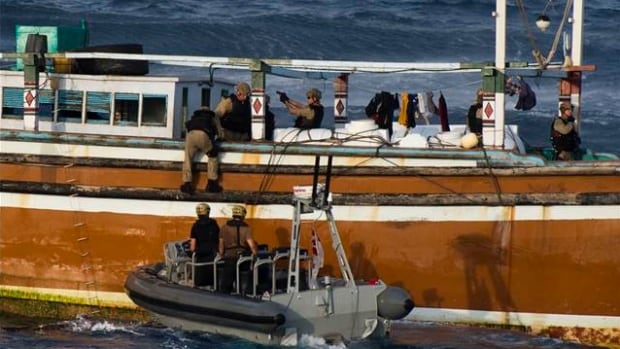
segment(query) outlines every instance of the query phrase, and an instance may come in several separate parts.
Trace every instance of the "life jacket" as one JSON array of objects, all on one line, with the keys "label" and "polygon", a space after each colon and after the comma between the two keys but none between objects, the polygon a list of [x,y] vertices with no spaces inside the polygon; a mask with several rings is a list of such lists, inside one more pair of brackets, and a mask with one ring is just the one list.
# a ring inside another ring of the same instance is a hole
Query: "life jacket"
[{"label": "life jacket", "polygon": [[200,130],[205,132],[209,137],[212,141],[217,132],[215,122],[215,116],[213,112],[208,110],[196,110],[191,119],[186,122],[185,125],[188,132],[194,130]]},{"label": "life jacket", "polygon": [[219,228],[216,221],[211,218],[201,218],[197,219],[192,229],[195,233],[196,239],[197,239],[196,254],[199,258],[202,257],[214,258],[219,245]]},{"label": "life jacket", "polygon": [[560,117],[556,117],[551,124],[550,131],[550,139],[552,143],[553,148],[558,152],[563,151],[574,151],[578,149],[580,142],[581,144],[580,138],[574,128],[570,132],[566,134],[562,134],[554,129],[554,124],[557,119],[559,119],[565,124],[570,122]]},{"label": "life jacket", "polygon": [[233,219],[228,221],[227,221],[226,225],[229,226],[234,227],[236,231],[236,238],[231,246],[226,246],[224,254],[228,257],[235,256],[246,253],[251,252],[250,248],[245,241],[241,241],[241,227],[248,227],[247,223],[237,220]]},{"label": "life jacket", "polygon": [[232,94],[227,98],[230,98],[232,103],[232,110],[224,115],[222,119],[222,126],[228,130],[241,133],[245,133],[249,134],[251,130],[251,110],[250,106],[249,99],[247,99],[243,102],[238,99],[236,95]]},{"label": "life jacket", "polygon": [[316,105],[312,104],[307,107],[313,110],[314,114],[314,118],[311,120],[305,118],[301,116],[297,117],[295,121],[295,127],[303,129],[320,128],[323,119],[324,113],[324,109],[322,105]]}]

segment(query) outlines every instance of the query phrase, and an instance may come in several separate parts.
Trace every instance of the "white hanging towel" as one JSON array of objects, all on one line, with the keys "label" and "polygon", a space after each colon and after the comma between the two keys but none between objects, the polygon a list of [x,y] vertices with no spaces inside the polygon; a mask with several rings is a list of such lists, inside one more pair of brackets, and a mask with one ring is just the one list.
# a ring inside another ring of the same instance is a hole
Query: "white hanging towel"
[{"label": "white hanging towel", "polygon": [[418,112],[416,115],[417,118],[421,117],[426,121],[424,122],[428,125],[430,124],[429,117],[431,114],[429,110],[428,101],[426,95],[428,94],[424,93],[418,93]]}]

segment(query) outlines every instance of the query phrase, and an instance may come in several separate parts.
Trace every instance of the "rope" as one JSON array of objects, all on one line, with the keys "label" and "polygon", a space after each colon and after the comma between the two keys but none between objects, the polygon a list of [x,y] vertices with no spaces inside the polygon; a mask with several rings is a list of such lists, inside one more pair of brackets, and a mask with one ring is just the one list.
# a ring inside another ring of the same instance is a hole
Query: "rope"
[{"label": "rope", "polygon": [[543,70],[545,65],[544,63],[545,59],[541,54],[537,46],[535,38],[530,28],[525,7],[523,0],[516,0],[517,6],[519,14],[524,24],[526,31],[528,39],[533,49],[532,53],[536,61]]},{"label": "rope", "polygon": [[545,66],[550,63],[551,60],[555,54],[557,47],[559,43],[564,24],[566,23],[570,15],[570,10],[572,6],[572,0],[567,0],[566,5],[564,11],[562,20],[555,35],[552,47],[547,57],[545,64]]},{"label": "rope", "polygon": [[483,151],[486,164],[489,171],[489,176],[491,177],[498,199],[499,203],[503,205],[502,193],[498,178],[497,177],[493,172],[492,170],[492,166],[490,162],[489,157],[485,148],[483,147],[482,146],[482,151]]},{"label": "rope", "polygon": [[[546,58],[541,53],[537,46],[535,38],[530,28],[523,0],[516,0],[518,11],[526,30],[528,38],[533,49],[532,53],[537,63],[541,67],[539,68],[544,70],[554,56],[557,50],[564,24],[566,23],[569,17],[572,4],[572,0],[567,0],[562,20],[556,32],[552,46]],[[543,11],[544,14],[552,0],[549,0]]]}]

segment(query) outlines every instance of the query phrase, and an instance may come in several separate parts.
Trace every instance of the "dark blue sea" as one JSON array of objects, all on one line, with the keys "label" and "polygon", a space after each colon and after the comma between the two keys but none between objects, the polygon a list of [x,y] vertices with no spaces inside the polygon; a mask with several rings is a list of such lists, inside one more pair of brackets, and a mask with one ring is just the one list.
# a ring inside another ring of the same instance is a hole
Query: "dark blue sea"
[{"label": "dark blue sea", "polygon": [[[218,335],[183,332],[150,324],[122,324],[113,320],[90,320],[84,317],[78,317],[74,320],[26,326],[22,323],[18,326],[8,324],[0,318],[0,340],[0,349],[116,349],[153,348],[176,349],[272,349],[281,347],[260,345],[236,338]],[[327,343],[322,339],[304,335],[297,347],[307,349],[488,349],[496,348],[517,349],[534,348],[557,349],[580,349],[592,347],[540,336],[534,336],[519,332],[486,328],[478,328],[406,321],[394,323],[391,337],[380,340],[366,340],[357,342],[333,344]]]},{"label": "dark blue sea", "polygon": [[[78,25],[81,18],[88,22],[91,45],[138,43],[143,45],[145,53],[236,57],[436,62],[494,61],[494,0],[371,0],[261,1],[215,0],[0,0],[0,52],[15,51],[15,25]],[[616,0],[586,0],[584,63],[595,64],[598,70],[585,74],[583,82],[583,118],[581,128],[582,146],[601,151],[620,153],[620,138],[618,134],[620,99],[617,86],[620,79],[618,28],[620,21],[620,2]],[[264,348],[238,339],[183,333],[145,324],[121,324],[112,319],[95,322],[80,318],[71,321],[43,327],[31,326],[0,330],[0,347],[16,349],[45,348]],[[582,348],[575,344],[503,330],[470,328],[421,323],[401,323],[388,341],[351,343],[351,348]],[[481,83],[480,73],[462,74],[388,74],[354,75],[350,77],[349,107],[351,116],[362,115],[363,108],[374,94],[383,90],[391,92],[442,92],[447,100],[450,123],[464,123],[466,111]],[[527,112],[514,110],[515,97],[507,97],[507,122],[518,124],[523,138],[532,146],[548,146],[548,130],[557,105],[558,80],[538,76],[533,73],[522,75],[537,95],[538,106]],[[543,54],[548,53],[561,17],[565,0],[525,0],[529,25],[543,12],[551,18],[552,24],[547,32],[541,33],[532,28],[534,39]],[[514,0],[509,0],[508,61],[532,61],[532,47]],[[309,87],[318,87],[328,97],[332,92],[332,81],[267,77],[267,93],[274,95],[276,90],[285,90],[292,98],[300,98]],[[249,80],[249,73],[216,72],[216,78]],[[302,348],[334,348],[315,338],[309,338]],[[282,115],[276,122],[283,126],[292,119]],[[554,61],[562,61],[561,54],[556,54]],[[324,104],[331,105],[330,98],[324,98]],[[196,70],[187,70],[186,74],[196,74]],[[171,72],[168,66],[160,71]]]},{"label": "dark blue sea", "polygon": [[[495,8],[494,0],[372,0],[366,1],[338,0],[297,1],[147,0],[0,0],[0,51],[12,51],[15,47],[15,25],[78,25],[81,18],[86,20],[90,30],[90,45],[142,43],[146,53],[239,57],[436,62],[488,62],[494,60],[494,19],[490,14]],[[600,151],[620,153],[620,138],[616,136],[620,102],[617,85],[620,80],[620,69],[617,25],[620,21],[620,3],[616,0],[585,0],[586,12],[583,63],[597,65],[597,71],[585,74],[583,82],[583,119],[581,125],[582,146]],[[383,90],[391,92],[442,92],[447,102],[450,122],[463,124],[466,111],[481,83],[480,73],[465,74],[392,74],[354,75],[350,76],[349,115],[363,115],[363,108],[374,94]],[[549,55],[555,33],[560,23],[566,0],[525,0],[532,40],[519,13],[515,0],[509,0],[507,61],[532,61],[532,41],[545,56]],[[558,82],[556,78],[539,77],[533,72],[523,76],[537,94],[538,104],[533,110],[515,111],[516,97],[507,97],[507,123],[519,124],[522,137],[532,146],[548,145],[549,125],[557,108],[557,92]],[[277,89],[284,90],[291,96],[300,98],[309,87],[318,87],[329,97],[332,92],[332,81],[267,77],[267,93],[274,95]],[[533,27],[536,17],[543,13],[549,16],[552,24],[544,34]],[[215,78],[237,78],[232,72],[216,72]],[[290,123],[292,118],[282,114],[277,120],[280,126]],[[552,61],[563,61],[561,43]],[[324,105],[334,104],[331,98],[324,98]],[[238,78],[250,81],[248,73]]]}]

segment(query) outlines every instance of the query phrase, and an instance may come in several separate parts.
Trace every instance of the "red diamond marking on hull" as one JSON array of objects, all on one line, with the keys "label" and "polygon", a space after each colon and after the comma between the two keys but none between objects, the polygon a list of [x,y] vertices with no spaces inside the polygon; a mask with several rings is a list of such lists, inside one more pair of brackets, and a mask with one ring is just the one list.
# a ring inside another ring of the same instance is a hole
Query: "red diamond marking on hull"
[{"label": "red diamond marking on hull", "polygon": [[255,114],[258,114],[262,106],[262,104],[258,98],[257,97],[254,101],[253,106]]},{"label": "red diamond marking on hull", "polygon": [[336,110],[338,114],[338,115],[342,115],[343,112],[345,108],[344,109],[344,104],[343,104],[341,99],[339,99],[337,104],[336,105]]},{"label": "red diamond marking on hull", "polygon": [[493,113],[493,106],[492,108],[491,103],[487,103],[486,108],[485,106],[484,112],[488,119],[489,118],[490,118]]},{"label": "red diamond marking on hull", "polygon": [[28,91],[25,97],[25,100],[28,105],[31,106],[33,101],[34,101],[35,97],[33,95],[31,91]]}]

